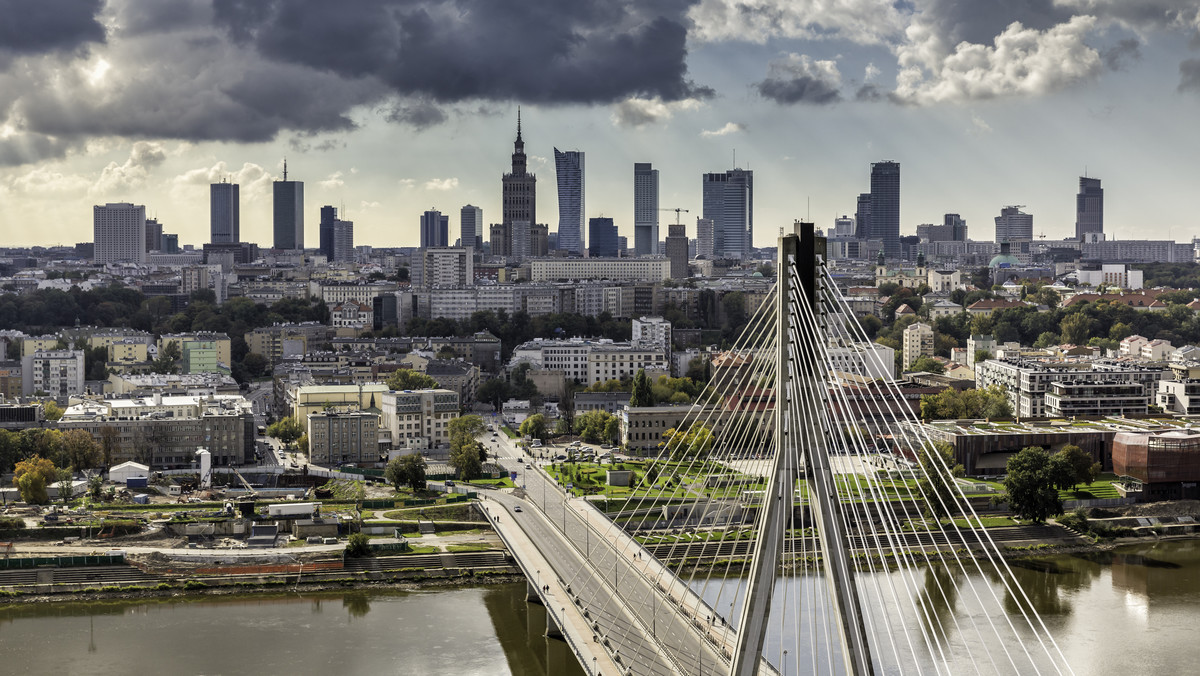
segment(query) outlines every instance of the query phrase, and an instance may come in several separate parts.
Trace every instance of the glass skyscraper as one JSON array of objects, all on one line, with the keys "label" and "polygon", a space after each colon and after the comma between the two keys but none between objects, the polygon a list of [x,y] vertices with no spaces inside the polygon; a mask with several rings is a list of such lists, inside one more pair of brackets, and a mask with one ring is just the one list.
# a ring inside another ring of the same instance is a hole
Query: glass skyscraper
[{"label": "glass skyscraper", "polygon": [[210,185],[210,243],[240,243],[239,185],[223,182]]},{"label": "glass skyscraper", "polygon": [[636,255],[658,254],[659,238],[659,172],[649,163],[634,163],[634,247]]},{"label": "glass skyscraper", "polygon": [[1103,233],[1103,192],[1100,179],[1096,178],[1080,177],[1077,197],[1076,240],[1083,241],[1085,233],[1092,232]]},{"label": "glass skyscraper", "polygon": [[868,238],[883,241],[885,256],[893,259],[900,258],[900,163],[892,161],[883,161],[871,164],[871,193]]},{"label": "glass skyscraper", "polygon": [[582,256],[583,252],[583,229],[585,209],[585,156],[583,151],[560,151],[556,147],[554,151],[557,177],[559,216],[557,247],[572,254]]},{"label": "glass skyscraper", "polygon": [[274,248],[286,250],[304,250],[303,182],[287,180],[287,166],[285,160],[283,172],[283,181],[273,181],[273,222]]}]

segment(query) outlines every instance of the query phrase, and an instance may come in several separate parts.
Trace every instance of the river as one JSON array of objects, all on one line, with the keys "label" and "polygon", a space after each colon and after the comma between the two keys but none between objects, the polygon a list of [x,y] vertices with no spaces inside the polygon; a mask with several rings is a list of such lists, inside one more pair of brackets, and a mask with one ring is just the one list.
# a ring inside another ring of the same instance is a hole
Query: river
[{"label": "river", "polygon": [[[308,674],[425,674],[433,676],[576,676],[583,674],[563,642],[543,639],[544,610],[524,601],[524,583],[408,592],[265,593],[236,597],[194,597],[87,603],[15,604],[0,607],[0,647],[5,673],[123,675],[150,673],[287,675]],[[1126,546],[1110,553],[1014,560],[1014,570],[1077,675],[1193,673],[1200,664],[1200,645],[1194,628],[1200,620],[1200,540]],[[937,609],[945,618],[978,612],[960,597]],[[949,573],[932,568],[921,573],[927,581]],[[1015,605],[1001,592],[1006,610],[1013,612]],[[768,639],[768,656],[779,641],[775,637]],[[927,663],[929,648],[916,648],[927,653],[915,661]]]}]

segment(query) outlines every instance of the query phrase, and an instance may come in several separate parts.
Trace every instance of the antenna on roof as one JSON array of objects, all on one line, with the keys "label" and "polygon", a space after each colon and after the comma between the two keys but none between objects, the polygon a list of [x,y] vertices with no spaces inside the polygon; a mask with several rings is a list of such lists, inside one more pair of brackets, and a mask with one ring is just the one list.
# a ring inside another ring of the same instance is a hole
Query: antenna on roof
[{"label": "antenna on roof", "polygon": [[287,182],[287,161],[285,156],[283,163],[283,181]]}]

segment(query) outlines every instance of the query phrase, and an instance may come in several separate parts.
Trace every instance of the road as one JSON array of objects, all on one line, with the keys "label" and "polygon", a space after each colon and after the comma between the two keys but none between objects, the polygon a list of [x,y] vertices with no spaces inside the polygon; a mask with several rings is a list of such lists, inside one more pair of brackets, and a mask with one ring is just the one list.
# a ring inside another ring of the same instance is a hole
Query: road
[{"label": "road", "polygon": [[[622,655],[632,655],[633,673],[658,674],[682,673],[706,675],[726,674],[729,667],[709,644],[703,641],[689,623],[691,618],[669,603],[664,592],[655,587],[654,580],[662,580],[663,587],[670,587],[668,573],[646,555],[634,560],[632,552],[617,551],[630,541],[605,532],[612,523],[581,498],[567,498],[541,471],[526,469],[515,460],[523,455],[514,442],[501,434],[492,439],[497,461],[511,471],[519,471],[517,483],[525,485],[527,501],[500,494],[487,494],[508,509],[510,515],[529,534],[563,580],[602,627],[602,632],[616,640]],[[698,621],[709,631],[708,616],[701,607],[688,614],[698,614]],[[517,505],[533,505],[542,508],[518,513],[512,509]],[[626,618],[605,631],[604,623]],[[678,598],[688,597],[678,587],[673,594]],[[663,657],[652,639],[669,655]]]}]

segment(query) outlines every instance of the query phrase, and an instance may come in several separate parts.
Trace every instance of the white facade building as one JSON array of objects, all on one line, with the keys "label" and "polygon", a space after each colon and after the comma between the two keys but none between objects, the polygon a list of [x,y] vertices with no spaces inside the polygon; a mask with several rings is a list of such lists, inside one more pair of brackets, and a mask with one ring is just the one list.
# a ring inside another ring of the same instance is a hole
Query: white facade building
[{"label": "white facade building", "polygon": [[85,369],[84,352],[80,350],[37,350],[22,357],[22,395],[29,396],[43,392],[42,396],[50,396],[63,403],[71,396],[84,394]]},{"label": "white facade building", "polygon": [[531,262],[531,281],[536,282],[552,281],[560,279],[573,280],[596,279],[638,281],[662,281],[670,278],[670,260],[663,258],[590,258],[586,259],[536,259]]},{"label": "white facade building", "polygon": [[671,323],[662,317],[640,317],[632,320],[632,326],[631,339],[634,344],[652,345],[669,349],[671,344],[672,334],[671,336],[672,327]]},{"label": "white facade building", "polygon": [[934,331],[930,325],[918,322],[907,326],[903,333],[902,351],[904,367],[907,371],[920,356],[934,356]]},{"label": "white facade building", "polygon": [[93,207],[94,249],[94,262],[100,264],[124,262],[145,263],[148,259],[145,245],[146,233],[145,206],[128,203],[108,203],[102,206],[98,205]]}]

